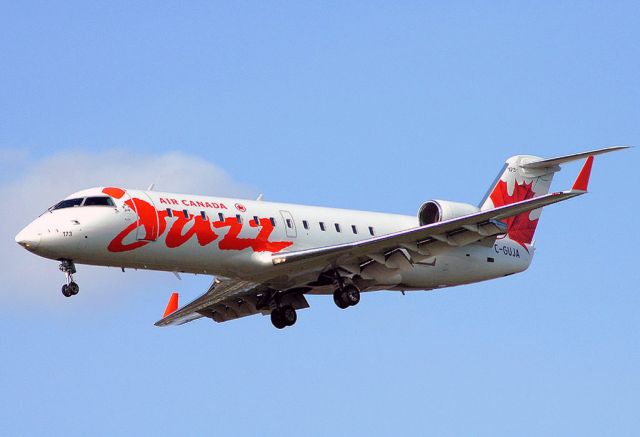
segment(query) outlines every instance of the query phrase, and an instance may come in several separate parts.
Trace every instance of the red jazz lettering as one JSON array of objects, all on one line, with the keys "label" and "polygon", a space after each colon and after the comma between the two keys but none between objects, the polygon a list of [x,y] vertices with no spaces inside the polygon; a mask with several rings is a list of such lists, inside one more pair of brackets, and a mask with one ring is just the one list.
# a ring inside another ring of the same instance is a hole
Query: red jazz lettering
[{"label": "red jazz lettering", "polygon": [[[256,252],[278,252],[294,244],[289,241],[269,242],[269,238],[274,230],[274,226],[268,218],[259,219],[259,224],[251,220],[249,225],[254,228],[261,227],[255,238],[239,238],[243,225],[236,217],[228,217],[224,221],[212,223],[201,215],[190,215],[186,218],[182,212],[173,210],[171,215],[176,218],[166,235],[165,243],[168,248],[175,248],[184,244],[195,236],[200,246],[205,246],[216,240],[219,236],[213,229],[228,228],[227,232],[217,245],[220,250],[242,250],[250,248]],[[167,210],[157,211],[153,205],[139,198],[127,199],[124,203],[138,213],[138,222],[129,224],[125,229],[118,233],[108,246],[108,250],[112,252],[123,252],[138,249],[157,239],[165,233],[169,214]],[[227,209],[225,205],[216,203],[187,201],[183,199],[182,203],[186,205]],[[111,187],[103,189],[103,192],[117,199],[123,198],[127,192],[119,188]],[[128,243],[124,242],[133,232],[137,233],[139,226],[143,227],[144,239]],[[161,198],[160,203],[171,204],[178,203],[173,199]]]},{"label": "red jazz lettering", "polygon": [[[200,215],[196,216],[191,215],[188,219],[181,214],[174,214],[178,217],[171,227],[166,238],[166,243],[167,247],[172,248],[178,247],[185,243],[195,234],[199,245],[204,246],[212,242],[218,238],[218,236],[213,230],[209,221],[204,219]],[[193,225],[184,233],[184,229],[189,222]]]}]

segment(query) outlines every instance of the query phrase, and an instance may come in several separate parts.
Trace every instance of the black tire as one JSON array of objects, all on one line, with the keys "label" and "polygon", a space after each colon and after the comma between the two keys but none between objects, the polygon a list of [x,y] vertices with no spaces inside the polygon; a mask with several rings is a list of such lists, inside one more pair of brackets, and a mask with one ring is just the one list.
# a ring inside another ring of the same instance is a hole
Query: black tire
[{"label": "black tire", "polygon": [[354,306],[358,304],[360,300],[360,292],[358,288],[352,285],[349,285],[344,288],[343,294],[344,296],[344,301],[350,306]]},{"label": "black tire", "polygon": [[296,311],[293,307],[289,305],[286,305],[280,308],[281,321],[282,320],[285,324],[287,326],[291,326],[295,324],[297,320],[297,315]]},{"label": "black tire", "polygon": [[282,316],[281,309],[277,308],[271,311],[271,321],[274,327],[278,329],[282,329],[287,326]]},{"label": "black tire", "polygon": [[66,284],[65,283],[62,287],[62,293],[65,297],[69,297],[73,295],[70,293],[69,286]]},{"label": "black tire", "polygon": [[338,289],[333,293],[334,303],[341,309],[346,309],[349,305],[344,294],[344,290],[340,289]]},{"label": "black tire", "polygon": [[71,296],[76,295],[79,293],[79,287],[77,283],[73,282],[71,282],[68,286],[68,292],[69,292]]}]

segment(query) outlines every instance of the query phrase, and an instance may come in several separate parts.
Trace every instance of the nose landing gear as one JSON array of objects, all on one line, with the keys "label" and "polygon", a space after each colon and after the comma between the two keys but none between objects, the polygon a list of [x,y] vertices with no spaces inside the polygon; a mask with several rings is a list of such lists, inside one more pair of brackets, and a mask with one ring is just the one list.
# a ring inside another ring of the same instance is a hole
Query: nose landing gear
[{"label": "nose landing gear", "polygon": [[66,279],[67,283],[62,286],[62,294],[66,297],[70,297],[76,295],[79,291],[79,287],[77,283],[73,279],[73,275],[76,271],[75,264],[70,260],[62,260],[59,269],[66,275]]}]

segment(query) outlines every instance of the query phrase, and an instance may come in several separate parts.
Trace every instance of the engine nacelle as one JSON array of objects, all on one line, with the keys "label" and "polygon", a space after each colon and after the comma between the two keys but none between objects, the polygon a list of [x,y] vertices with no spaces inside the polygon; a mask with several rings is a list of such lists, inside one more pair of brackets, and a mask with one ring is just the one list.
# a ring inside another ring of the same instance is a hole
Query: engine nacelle
[{"label": "engine nacelle", "polygon": [[479,207],[464,203],[439,200],[431,200],[424,203],[419,209],[418,216],[420,226],[431,224],[475,213],[479,211]]}]

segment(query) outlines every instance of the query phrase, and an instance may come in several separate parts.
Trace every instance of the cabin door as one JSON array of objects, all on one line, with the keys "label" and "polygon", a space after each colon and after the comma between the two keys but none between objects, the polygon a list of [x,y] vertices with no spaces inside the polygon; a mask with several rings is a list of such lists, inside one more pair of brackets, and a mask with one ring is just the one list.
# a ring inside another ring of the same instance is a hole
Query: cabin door
[{"label": "cabin door", "polygon": [[281,210],[280,213],[283,218],[287,237],[293,238],[297,237],[296,225],[294,220],[292,214],[288,211]]},{"label": "cabin door", "polygon": [[130,193],[133,195],[132,200],[137,217],[136,239],[143,241],[156,241],[159,235],[159,221],[158,212],[150,196],[146,192],[140,191]]}]

